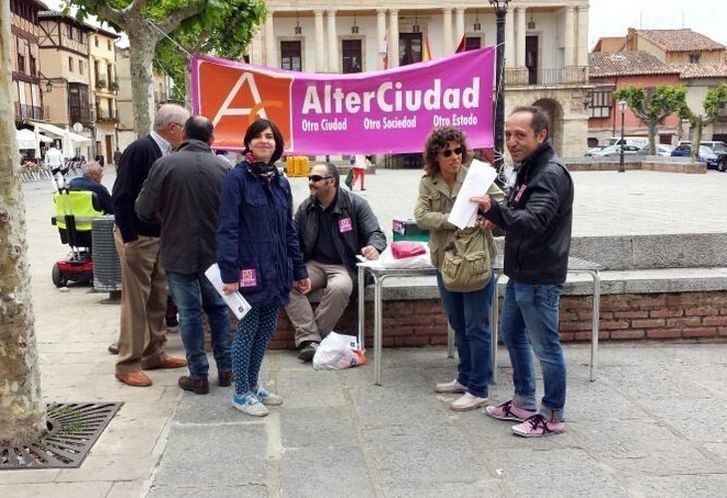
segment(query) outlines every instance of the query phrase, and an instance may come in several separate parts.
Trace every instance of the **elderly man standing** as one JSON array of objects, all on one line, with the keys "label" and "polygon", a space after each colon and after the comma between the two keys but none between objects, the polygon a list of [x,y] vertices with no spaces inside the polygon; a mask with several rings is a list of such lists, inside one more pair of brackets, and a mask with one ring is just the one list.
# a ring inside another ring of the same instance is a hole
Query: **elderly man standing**
[{"label": "elderly man standing", "polygon": [[322,338],[334,328],[343,313],[355,287],[357,255],[361,254],[368,259],[377,259],[386,246],[386,239],[373,212],[366,200],[339,187],[340,175],[335,165],[329,163],[315,165],[310,172],[309,181],[310,197],[302,202],[295,216],[296,227],[311,283],[311,291],[324,288],[321,301],[314,314],[307,296],[295,289],[291,292],[290,303],[285,309],[296,331],[295,341],[299,351],[298,358],[306,362],[311,361]]},{"label": "elderly man standing", "polygon": [[216,239],[221,183],[229,169],[227,161],[215,155],[209,147],[214,140],[212,123],[204,116],[192,116],[184,125],[184,140],[177,151],[157,161],[153,166],[135,204],[137,214],[143,219],[159,218],[161,225],[161,262],[166,272],[170,290],[180,314],[181,337],[185,347],[190,376],[179,377],[179,388],[199,394],[209,393],[208,372],[209,366],[204,347],[204,336],[201,319],[203,308],[209,319],[213,351],[217,365],[219,386],[230,386],[232,379],[232,364],[230,344],[230,321],[226,304],[204,275],[205,270],[216,261]]},{"label": "elderly man standing", "polygon": [[122,294],[119,345],[119,356],[116,366],[116,378],[128,385],[141,387],[150,386],[153,382],[141,369],[176,368],[187,366],[185,360],[164,354],[164,345],[166,341],[165,317],[167,304],[167,284],[165,272],[160,263],[160,227],[158,223],[142,220],[135,213],[134,204],[152,165],[156,160],[169,153],[182,142],[184,125],[190,114],[182,107],[166,103],[157,110],[150,134],[131,143],[122,155],[112,194],[116,226],[114,230],[115,240],[122,267]]},{"label": "elderly man standing", "polygon": [[[486,218],[506,231],[505,241],[504,272],[509,278],[506,289],[502,315],[502,338],[508,350],[513,370],[514,397],[500,405],[486,407],[486,413],[494,418],[521,422],[511,428],[515,434],[524,437],[538,437],[562,432],[565,428],[564,411],[566,392],[566,367],[559,336],[559,301],[566,277],[572,225],[573,183],[569,173],[550,145],[549,136],[550,123],[548,115],[539,107],[517,107],[507,119],[505,130],[507,148],[516,166],[517,175],[514,187],[506,204],[498,205],[487,196],[471,198],[478,203]],[[538,412],[536,398],[536,385],[532,357],[533,351],[540,362],[544,386],[544,394]]]},{"label": "elderly man standing", "polygon": [[111,195],[105,186],[101,184],[103,176],[103,168],[97,161],[91,161],[86,163],[82,166],[83,176],[74,178],[69,183],[69,189],[79,191],[90,191],[95,193],[102,211],[106,214],[113,214],[113,207]]}]

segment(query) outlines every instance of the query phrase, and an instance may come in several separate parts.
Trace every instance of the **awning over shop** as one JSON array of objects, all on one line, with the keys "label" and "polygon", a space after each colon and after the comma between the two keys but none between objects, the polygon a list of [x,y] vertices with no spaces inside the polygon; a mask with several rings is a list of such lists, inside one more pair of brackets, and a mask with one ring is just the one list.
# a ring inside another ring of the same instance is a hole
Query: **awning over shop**
[{"label": "awning over shop", "polygon": [[35,122],[30,121],[29,123],[41,131],[51,134],[58,138],[70,137],[70,140],[76,144],[91,144],[91,138],[80,135],[51,124]]},{"label": "awning over shop", "polygon": [[[36,134],[32,130],[26,129],[22,129],[20,130],[16,130],[16,137],[17,145],[19,150],[36,149],[37,147],[36,138]],[[53,139],[38,134],[37,140],[44,142],[51,142]]]}]

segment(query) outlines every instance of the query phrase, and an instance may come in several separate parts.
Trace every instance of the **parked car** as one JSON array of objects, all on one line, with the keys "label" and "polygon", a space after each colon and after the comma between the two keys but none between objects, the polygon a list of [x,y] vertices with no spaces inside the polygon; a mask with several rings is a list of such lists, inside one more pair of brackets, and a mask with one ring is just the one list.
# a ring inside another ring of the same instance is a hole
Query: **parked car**
[{"label": "parked car", "polygon": [[643,146],[648,144],[648,137],[630,136],[626,136],[622,138],[620,137],[612,137],[608,139],[608,145],[617,145],[623,143],[629,145],[635,145],[639,147]]},{"label": "parked car", "polygon": [[[703,146],[709,148],[718,158],[717,169],[723,172],[727,170],[727,144],[721,141],[700,141],[700,147]],[[691,141],[680,141],[678,146],[687,145],[691,146]]]},{"label": "parked car", "polygon": [[[621,151],[621,145],[616,144],[608,146],[600,150],[594,152],[590,151],[585,155],[588,157],[594,157],[598,158],[607,157],[616,157],[620,155]],[[635,145],[627,145],[622,146],[624,147],[624,155],[635,155],[639,151],[639,147]]]},{"label": "parked car", "polygon": [[[673,149],[671,146],[662,144],[656,144],[656,155],[659,156],[666,157],[671,156]],[[650,155],[650,152],[648,144],[639,149],[637,155]]]},{"label": "parked car", "polygon": [[[709,147],[702,145],[699,149],[699,161],[706,163],[708,169],[717,169],[720,163],[719,158]],[[689,157],[691,154],[691,144],[687,143],[682,143],[673,150],[671,154],[674,157]]]}]

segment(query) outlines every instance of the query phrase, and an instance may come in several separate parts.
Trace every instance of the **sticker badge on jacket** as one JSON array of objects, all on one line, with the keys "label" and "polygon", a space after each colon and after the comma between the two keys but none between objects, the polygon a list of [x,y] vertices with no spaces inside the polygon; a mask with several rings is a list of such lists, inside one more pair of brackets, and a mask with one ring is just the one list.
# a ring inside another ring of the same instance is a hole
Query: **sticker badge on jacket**
[{"label": "sticker badge on jacket", "polygon": [[342,233],[348,232],[353,230],[352,223],[352,221],[350,217],[346,217],[346,218],[339,219],[339,232]]},{"label": "sticker badge on jacket", "polygon": [[246,289],[253,288],[257,286],[257,282],[256,271],[253,267],[249,269],[243,269],[240,274],[239,284],[241,288]]}]

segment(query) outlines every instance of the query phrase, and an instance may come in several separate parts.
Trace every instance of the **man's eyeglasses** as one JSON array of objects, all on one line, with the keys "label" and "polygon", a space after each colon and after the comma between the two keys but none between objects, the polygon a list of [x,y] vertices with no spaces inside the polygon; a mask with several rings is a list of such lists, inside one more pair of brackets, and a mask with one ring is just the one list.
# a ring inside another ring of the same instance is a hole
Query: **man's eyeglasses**
[{"label": "man's eyeglasses", "polygon": [[460,155],[464,152],[462,147],[457,147],[453,149],[446,149],[442,150],[442,154],[445,158],[449,158],[452,154]]},{"label": "man's eyeglasses", "polygon": [[325,179],[329,179],[334,177],[332,176],[311,175],[307,177],[310,183],[311,182],[315,183]]}]

